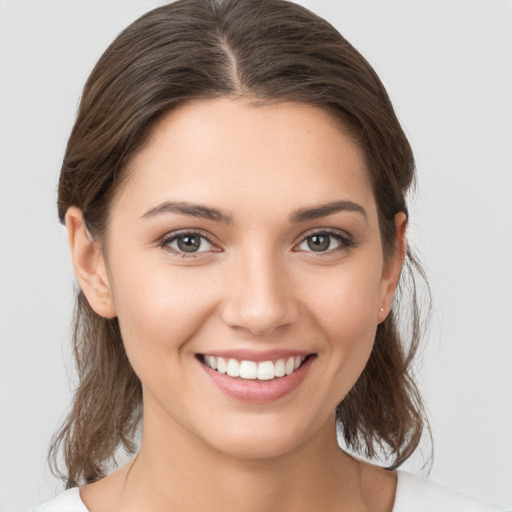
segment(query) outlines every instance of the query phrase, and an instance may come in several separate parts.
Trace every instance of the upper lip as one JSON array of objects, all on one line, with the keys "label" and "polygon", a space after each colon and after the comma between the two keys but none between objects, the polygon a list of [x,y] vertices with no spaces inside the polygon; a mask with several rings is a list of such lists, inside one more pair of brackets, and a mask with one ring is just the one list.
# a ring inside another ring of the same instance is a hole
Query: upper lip
[{"label": "upper lip", "polygon": [[275,349],[267,350],[231,349],[215,351],[209,351],[201,353],[200,355],[207,356],[222,357],[226,359],[234,359],[240,361],[244,361],[244,360],[257,362],[272,361],[276,361],[280,359],[286,359],[290,357],[297,357],[295,356],[305,357],[312,354],[312,352],[303,350],[283,349],[279,349]]}]

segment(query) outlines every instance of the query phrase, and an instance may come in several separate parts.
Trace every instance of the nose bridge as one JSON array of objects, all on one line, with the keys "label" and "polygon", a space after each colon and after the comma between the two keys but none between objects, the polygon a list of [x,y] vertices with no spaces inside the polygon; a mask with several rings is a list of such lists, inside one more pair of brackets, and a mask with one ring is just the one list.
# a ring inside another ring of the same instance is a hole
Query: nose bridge
[{"label": "nose bridge", "polygon": [[227,295],[223,310],[224,322],[233,327],[243,328],[257,335],[264,335],[272,333],[275,329],[293,322],[297,315],[296,308],[291,291],[290,277],[284,261],[269,247],[260,247],[256,249],[252,245],[252,249],[241,251],[235,258],[230,276]]}]

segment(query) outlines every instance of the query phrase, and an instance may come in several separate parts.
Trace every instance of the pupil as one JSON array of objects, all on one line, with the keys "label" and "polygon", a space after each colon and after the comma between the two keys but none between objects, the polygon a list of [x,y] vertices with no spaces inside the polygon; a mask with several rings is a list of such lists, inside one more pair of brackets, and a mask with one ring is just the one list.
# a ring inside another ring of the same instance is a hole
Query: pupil
[{"label": "pupil", "polygon": [[184,235],[179,237],[177,241],[178,246],[181,251],[186,252],[196,252],[200,246],[200,237],[193,235]]},{"label": "pupil", "polygon": [[328,249],[330,244],[330,240],[329,236],[325,235],[314,235],[308,238],[308,247],[313,251],[319,252],[320,251],[324,251]]}]

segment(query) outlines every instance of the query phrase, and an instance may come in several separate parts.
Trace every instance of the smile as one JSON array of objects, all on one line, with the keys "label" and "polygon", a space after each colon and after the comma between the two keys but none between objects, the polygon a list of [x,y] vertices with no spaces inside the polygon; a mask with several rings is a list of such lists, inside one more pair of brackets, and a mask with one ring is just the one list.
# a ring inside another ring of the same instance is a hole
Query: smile
[{"label": "smile", "polygon": [[251,380],[267,381],[291,375],[299,368],[306,358],[305,356],[293,356],[285,358],[281,358],[274,361],[270,360],[258,362],[249,360],[239,360],[232,358],[219,357],[211,355],[204,355],[200,357],[204,364],[220,374],[225,374],[230,377]]},{"label": "smile", "polygon": [[313,353],[300,352],[292,353],[288,351],[278,350],[258,353],[241,351],[232,351],[222,354],[196,354],[196,358],[200,362],[205,374],[216,387],[224,394],[233,399],[246,402],[261,403],[271,402],[284,398],[298,388],[309,372],[313,362],[317,355]]}]

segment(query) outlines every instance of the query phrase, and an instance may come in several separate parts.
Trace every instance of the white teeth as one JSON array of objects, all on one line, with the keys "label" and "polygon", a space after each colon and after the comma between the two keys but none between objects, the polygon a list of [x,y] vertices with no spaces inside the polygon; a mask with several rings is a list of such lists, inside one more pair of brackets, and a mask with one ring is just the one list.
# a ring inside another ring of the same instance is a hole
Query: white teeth
[{"label": "white teeth", "polygon": [[215,358],[217,361],[216,365],[217,367],[217,371],[222,374],[225,374],[227,370],[227,364],[224,358],[220,357],[219,358]]},{"label": "white teeth", "polygon": [[257,362],[246,360],[241,361],[231,358],[227,360],[223,357],[209,356],[205,356],[203,359],[206,365],[222,374],[226,374],[231,377],[239,377],[243,379],[256,380],[270,380],[289,375],[299,368],[299,367],[306,358],[301,356],[292,356],[286,359],[283,358],[276,361],[270,361]]},{"label": "white teeth", "polygon": [[294,357],[291,357],[286,361],[285,370],[286,375],[290,375],[294,371],[295,367],[294,369],[295,360]]},{"label": "white teeth", "polygon": [[238,361],[234,359],[229,359],[227,365],[227,371],[226,373],[231,377],[238,377],[240,374],[240,365]]},{"label": "white teeth", "polygon": [[266,361],[264,362],[260,362],[258,365],[258,380],[270,380],[274,378],[275,376],[274,363],[271,361]]},{"label": "white teeth", "polygon": [[240,377],[246,379],[254,379],[258,378],[258,365],[256,362],[243,360],[240,364]]},{"label": "white teeth", "polygon": [[286,374],[285,363],[284,359],[279,359],[275,364],[275,370],[274,368],[275,377],[282,377]]}]

